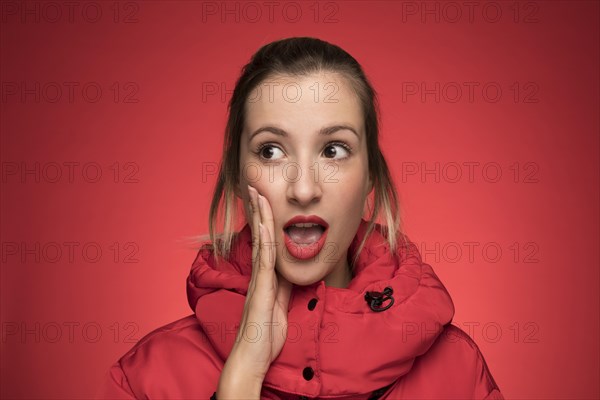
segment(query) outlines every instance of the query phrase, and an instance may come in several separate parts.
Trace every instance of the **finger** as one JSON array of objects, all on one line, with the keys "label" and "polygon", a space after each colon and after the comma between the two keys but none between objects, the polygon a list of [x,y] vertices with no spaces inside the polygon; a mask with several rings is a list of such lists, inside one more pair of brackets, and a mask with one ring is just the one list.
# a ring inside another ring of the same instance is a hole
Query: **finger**
[{"label": "finger", "polygon": [[260,218],[256,196],[257,193],[254,188],[248,185],[248,190],[250,201],[250,208],[249,225],[251,226],[252,234],[252,258],[251,262],[252,266],[252,271],[248,291],[251,292],[254,290],[255,286],[257,264],[258,264],[260,256],[260,239],[258,223]]},{"label": "finger", "polygon": [[260,260],[259,264],[261,270],[268,271],[272,271],[274,264],[274,260],[271,256],[272,240],[268,230],[261,222],[260,224],[261,235],[260,250]]},{"label": "finger", "polygon": [[260,212],[258,208],[257,197],[257,191],[252,187],[248,184],[248,189],[249,193],[251,209],[251,219],[250,223],[252,228],[252,237],[253,245],[256,245],[258,250],[259,237],[259,233],[258,224],[260,221]]},{"label": "finger", "polygon": [[274,278],[275,278],[272,264],[269,260],[269,243],[271,240],[268,232],[266,228],[260,224],[260,258],[256,273],[255,289],[264,303],[262,304],[270,310],[271,310],[275,299],[275,283]]},{"label": "finger", "polygon": [[[248,308],[244,311],[247,316],[246,321],[250,321],[261,324],[272,312],[275,299],[275,294],[273,288],[273,283],[274,275],[272,271],[269,271],[261,261],[261,265],[257,265],[253,272],[254,278],[254,289],[248,294],[246,304]],[[259,224],[260,251],[264,252],[265,247],[263,243],[269,241],[267,230]],[[265,258],[261,255],[261,260]]]},{"label": "finger", "polygon": [[276,247],[274,229],[274,220],[272,210],[268,201],[264,196],[258,194],[259,202],[259,208],[261,216],[261,220],[262,224],[266,229],[268,234],[268,242],[266,242],[267,250],[263,255],[265,256],[265,260],[274,266],[276,259]]}]

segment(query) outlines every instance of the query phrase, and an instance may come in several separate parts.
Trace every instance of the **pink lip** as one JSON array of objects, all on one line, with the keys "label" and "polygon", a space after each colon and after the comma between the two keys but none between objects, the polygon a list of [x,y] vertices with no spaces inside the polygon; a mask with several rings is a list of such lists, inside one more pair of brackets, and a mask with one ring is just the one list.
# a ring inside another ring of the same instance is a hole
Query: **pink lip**
[{"label": "pink lip", "polygon": [[284,226],[283,230],[287,228],[291,225],[299,223],[313,223],[321,225],[327,230],[328,226],[329,226],[326,221],[325,221],[321,218],[315,215],[303,216],[305,215],[298,215],[289,220]]},{"label": "pink lip", "polygon": [[[313,258],[320,252],[325,242],[328,231],[329,224],[319,217],[314,215],[306,216],[299,215],[294,217],[285,224],[284,229],[284,239],[285,245],[290,255],[298,259],[305,260]],[[317,242],[306,245],[300,245],[292,241],[285,230],[287,227],[297,223],[313,223],[322,225],[325,229],[319,240]]]}]

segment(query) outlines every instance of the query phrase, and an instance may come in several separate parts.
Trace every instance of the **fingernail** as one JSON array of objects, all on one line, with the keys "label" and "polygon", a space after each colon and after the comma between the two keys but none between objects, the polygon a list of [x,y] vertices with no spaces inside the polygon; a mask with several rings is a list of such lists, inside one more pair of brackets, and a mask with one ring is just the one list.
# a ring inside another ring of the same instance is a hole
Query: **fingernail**
[{"label": "fingernail", "polygon": [[259,222],[259,231],[261,235],[263,232],[263,227],[262,223]]}]

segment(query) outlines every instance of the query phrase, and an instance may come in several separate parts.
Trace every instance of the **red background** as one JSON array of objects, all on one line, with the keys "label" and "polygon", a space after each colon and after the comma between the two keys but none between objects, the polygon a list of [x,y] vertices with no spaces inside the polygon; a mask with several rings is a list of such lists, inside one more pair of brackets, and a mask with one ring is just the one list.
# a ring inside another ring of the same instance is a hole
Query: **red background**
[{"label": "red background", "polygon": [[455,323],[476,339],[499,386],[507,398],[599,398],[599,2],[474,2],[471,9],[462,2],[280,2],[270,18],[266,3],[225,3],[230,12],[221,16],[222,2],[83,2],[70,9],[60,1],[54,9],[43,2],[1,2],[1,242],[2,398],[83,398],[92,396],[109,366],[147,332],[192,312],[186,302],[184,282],[195,254],[184,237],[207,232],[207,217],[215,175],[207,169],[219,162],[227,103],[241,67],[262,44],[289,36],[315,36],[339,45],[361,62],[380,95],[383,121],[381,143],[400,192],[407,233],[422,248],[424,260],[432,265],[452,295],[457,309]]}]

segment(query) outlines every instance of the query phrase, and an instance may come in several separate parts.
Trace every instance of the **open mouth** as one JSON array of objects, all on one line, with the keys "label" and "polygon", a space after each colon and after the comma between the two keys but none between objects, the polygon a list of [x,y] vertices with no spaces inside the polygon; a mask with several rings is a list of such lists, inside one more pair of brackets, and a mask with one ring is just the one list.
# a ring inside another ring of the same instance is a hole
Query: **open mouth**
[{"label": "open mouth", "polygon": [[285,233],[290,238],[292,242],[298,245],[309,245],[318,242],[321,237],[327,228],[319,224],[313,223],[300,223],[298,224],[291,225],[284,229]]},{"label": "open mouth", "polygon": [[298,215],[289,220],[284,226],[284,240],[285,246],[289,254],[297,259],[304,260],[308,260],[313,258],[320,252],[324,245],[328,232],[329,225],[325,220],[316,215]]}]

